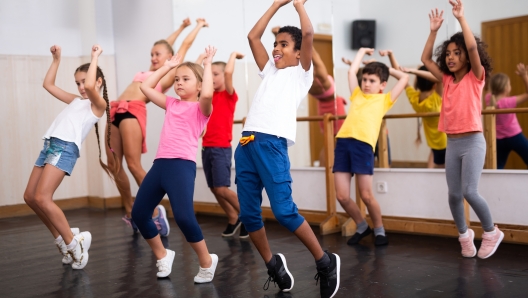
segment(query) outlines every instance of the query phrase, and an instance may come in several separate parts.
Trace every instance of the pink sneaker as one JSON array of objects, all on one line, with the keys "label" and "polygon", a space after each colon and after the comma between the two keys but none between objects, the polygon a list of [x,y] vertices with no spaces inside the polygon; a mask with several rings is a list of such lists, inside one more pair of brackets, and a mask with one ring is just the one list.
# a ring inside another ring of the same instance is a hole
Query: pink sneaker
[{"label": "pink sneaker", "polygon": [[459,237],[459,241],[461,245],[462,249],[462,256],[468,258],[474,257],[477,253],[476,246],[475,248],[474,241],[474,235],[475,235],[473,230],[468,228],[468,230],[469,236],[464,238]]},{"label": "pink sneaker", "polygon": [[495,234],[491,235],[484,233],[483,232],[481,246],[478,252],[478,257],[482,259],[485,259],[493,255],[504,237],[504,233],[498,229],[498,228],[495,224]]}]

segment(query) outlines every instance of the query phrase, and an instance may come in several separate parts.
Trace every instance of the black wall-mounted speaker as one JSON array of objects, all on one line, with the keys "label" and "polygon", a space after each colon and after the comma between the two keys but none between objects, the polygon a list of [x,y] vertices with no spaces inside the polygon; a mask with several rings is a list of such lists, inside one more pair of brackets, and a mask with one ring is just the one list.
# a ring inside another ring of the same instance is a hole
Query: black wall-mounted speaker
[{"label": "black wall-mounted speaker", "polygon": [[357,20],[352,22],[352,49],[358,49],[362,47],[375,48],[376,30],[376,20]]}]

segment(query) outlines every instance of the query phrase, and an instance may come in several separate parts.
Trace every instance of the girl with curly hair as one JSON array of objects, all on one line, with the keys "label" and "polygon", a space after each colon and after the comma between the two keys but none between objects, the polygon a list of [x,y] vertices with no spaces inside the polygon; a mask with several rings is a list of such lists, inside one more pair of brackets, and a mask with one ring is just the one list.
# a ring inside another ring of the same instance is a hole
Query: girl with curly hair
[{"label": "girl with curly hair", "polygon": [[425,65],[438,80],[443,82],[444,89],[438,129],[447,134],[447,144],[445,164],[449,203],[452,214],[459,233],[459,241],[462,246],[462,257],[474,257],[477,253],[474,243],[474,231],[468,228],[465,220],[463,199],[465,198],[478,216],[483,227],[482,243],[478,252],[478,257],[484,259],[493,255],[505,235],[493,222],[487,202],[478,192],[478,185],[485,159],[486,145],[482,132],[481,111],[481,95],[485,83],[485,79],[491,71],[491,61],[485,50],[485,44],[473,35],[465,18],[462,0],[450,0],[453,14],[460,24],[462,32],[457,33],[438,47],[435,54],[437,58],[436,63],[432,58],[434,43],[438,31],[443,21],[443,11],[433,10],[429,13],[431,31],[422,55],[422,61]]}]

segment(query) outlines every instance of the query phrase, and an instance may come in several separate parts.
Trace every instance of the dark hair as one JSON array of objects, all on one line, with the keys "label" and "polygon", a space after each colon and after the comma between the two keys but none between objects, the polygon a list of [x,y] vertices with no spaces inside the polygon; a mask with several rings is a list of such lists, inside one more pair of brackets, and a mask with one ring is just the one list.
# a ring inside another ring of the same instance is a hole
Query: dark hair
[{"label": "dark hair", "polygon": [[369,63],[363,68],[362,75],[369,74],[373,74],[377,75],[380,79],[381,83],[385,82],[388,80],[389,76],[389,69],[385,64],[378,62],[372,62],[370,63]]},{"label": "dark hair", "polygon": [[173,48],[166,40],[162,39],[163,40],[159,40],[155,42],[153,46],[159,45],[160,44],[165,46],[172,55],[174,55],[174,51]]},{"label": "dark hair", "polygon": [[[446,54],[447,48],[450,43],[455,43],[457,47],[461,49],[465,54],[467,58],[468,62],[468,72],[471,68],[467,47],[465,43],[464,37],[462,32],[456,32],[450,39],[445,41],[437,47],[435,51],[436,61],[441,71],[445,74],[455,75],[449,71],[446,61]],[[479,38],[475,36],[476,43],[480,61],[485,71],[485,78],[488,78],[490,76],[492,69],[491,63],[491,59],[486,51],[487,45]]]},{"label": "dark hair", "polygon": [[278,34],[281,33],[289,33],[292,39],[295,43],[294,48],[294,50],[299,50],[301,49],[302,39],[302,30],[294,26],[284,26],[279,29]]},{"label": "dark hair", "polygon": [[[95,130],[97,137],[99,153],[99,161],[101,166],[106,173],[115,181],[120,168],[119,162],[111,146],[110,139],[111,132],[110,109],[110,105],[107,93],[107,89],[106,82],[104,75],[100,67],[97,67],[96,80],[100,78],[102,79],[103,98],[106,103],[107,129],[107,143],[112,153],[114,160],[115,168],[111,169],[102,161],[101,156],[101,149],[99,133],[98,127],[98,123],[95,123]],[[90,63],[87,63],[80,66],[75,70],[74,74],[78,72],[88,72],[89,66],[90,68]]]},{"label": "dark hair", "polygon": [[[424,92],[432,90],[435,84],[435,82],[428,80],[420,76],[416,76],[416,88],[421,91]],[[428,70],[424,65],[418,68],[419,70],[428,71]]]}]

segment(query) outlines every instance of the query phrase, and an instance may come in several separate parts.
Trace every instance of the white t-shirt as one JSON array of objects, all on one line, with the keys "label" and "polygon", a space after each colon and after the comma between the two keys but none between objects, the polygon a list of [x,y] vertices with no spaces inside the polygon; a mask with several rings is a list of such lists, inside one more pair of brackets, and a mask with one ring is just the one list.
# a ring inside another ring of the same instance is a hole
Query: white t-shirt
[{"label": "white t-shirt", "polygon": [[94,115],[91,106],[91,101],[88,99],[75,98],[55,119],[54,121],[43,137],[43,139],[49,139],[53,137],[69,142],[75,143],[80,151],[82,143],[95,123],[101,118]]},{"label": "white t-shirt", "polygon": [[306,96],[313,82],[313,65],[311,65],[309,70],[305,71],[300,63],[296,66],[277,70],[272,57],[259,74],[263,79],[256,93],[252,103],[244,126],[243,131],[252,131],[259,132],[286,138],[289,147],[295,143],[296,131],[296,112],[301,102]]}]

